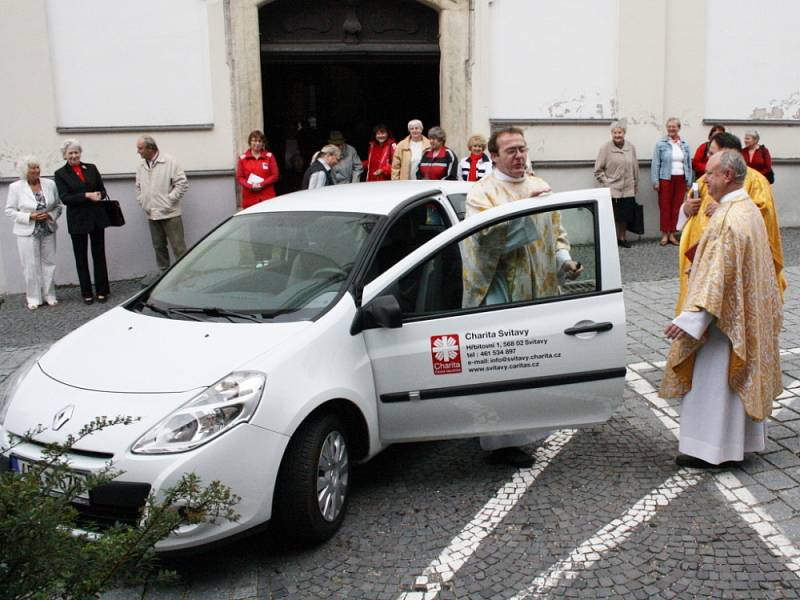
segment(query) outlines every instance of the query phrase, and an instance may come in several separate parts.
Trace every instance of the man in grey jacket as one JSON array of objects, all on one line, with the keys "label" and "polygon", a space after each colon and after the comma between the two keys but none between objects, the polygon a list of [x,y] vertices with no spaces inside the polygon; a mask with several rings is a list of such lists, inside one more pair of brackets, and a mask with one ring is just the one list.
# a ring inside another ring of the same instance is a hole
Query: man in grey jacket
[{"label": "man in grey jacket", "polygon": [[357,152],[354,147],[346,143],[344,135],[339,131],[331,131],[329,137],[328,144],[334,145],[338,147],[341,153],[338,163],[333,166],[331,170],[331,174],[334,184],[351,183],[355,183],[359,181],[363,170],[362,162]]},{"label": "man in grey jacket", "polygon": [[158,146],[151,136],[142,136],[136,142],[137,152],[142,159],[137,167],[136,174],[136,196],[147,217],[158,268],[164,272],[170,265],[170,258],[167,246],[168,241],[175,260],[186,252],[181,214],[181,200],[188,189],[188,181],[184,172],[173,157],[159,152]]}]

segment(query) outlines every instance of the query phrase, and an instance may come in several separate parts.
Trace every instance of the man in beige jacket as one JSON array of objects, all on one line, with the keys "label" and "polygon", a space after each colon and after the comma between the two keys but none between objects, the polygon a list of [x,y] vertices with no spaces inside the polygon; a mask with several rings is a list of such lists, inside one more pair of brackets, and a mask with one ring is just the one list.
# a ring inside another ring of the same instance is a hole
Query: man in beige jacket
[{"label": "man in beige jacket", "polygon": [[181,200],[188,189],[188,181],[184,172],[173,157],[160,153],[155,140],[149,136],[142,136],[136,141],[137,152],[142,159],[137,167],[136,174],[136,196],[147,217],[158,268],[163,272],[171,265],[167,241],[176,260],[186,252],[181,214]]}]

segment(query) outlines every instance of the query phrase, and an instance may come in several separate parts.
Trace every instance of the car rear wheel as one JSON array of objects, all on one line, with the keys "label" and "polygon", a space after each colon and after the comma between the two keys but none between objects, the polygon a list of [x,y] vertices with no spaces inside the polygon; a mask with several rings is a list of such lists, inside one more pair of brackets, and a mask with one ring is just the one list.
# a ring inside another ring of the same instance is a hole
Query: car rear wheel
[{"label": "car rear wheel", "polygon": [[345,514],[349,497],[350,466],[347,431],[339,417],[331,412],[310,417],[295,434],[290,442],[282,462],[278,477],[275,505],[279,527],[295,541],[303,543],[319,543],[331,537],[340,526]]}]

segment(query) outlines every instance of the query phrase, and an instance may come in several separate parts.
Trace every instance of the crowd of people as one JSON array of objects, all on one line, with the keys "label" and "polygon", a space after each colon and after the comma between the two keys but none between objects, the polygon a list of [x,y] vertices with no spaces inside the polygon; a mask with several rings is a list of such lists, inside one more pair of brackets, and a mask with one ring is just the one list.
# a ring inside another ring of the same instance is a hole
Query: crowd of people
[{"label": "crowd of people", "polygon": [[[657,141],[653,149],[650,173],[651,183],[658,196],[660,240],[660,246],[680,245],[679,215],[685,199],[690,190],[695,191],[692,183],[701,181],[706,169],[712,139],[718,134],[726,131],[724,125],[715,124],[711,127],[707,141],[698,146],[693,155],[688,143],[680,136],[681,122],[678,118],[670,117],[665,124],[666,135]],[[613,123],[611,127],[611,140],[601,147],[596,158],[594,169],[595,178],[600,185],[610,188],[613,202],[618,245],[625,248],[632,247],[626,237],[627,231],[632,231],[635,221],[637,205],[635,197],[638,191],[639,175],[638,161],[635,147],[625,139],[627,125],[623,119]],[[744,135],[744,146],[739,148],[748,167],[763,175],[768,184],[775,183],[771,156],[766,147],[760,144],[760,136],[756,130],[747,130]]]},{"label": "crowd of people", "polygon": [[[21,179],[10,186],[5,213],[13,219],[26,286],[26,304],[32,310],[43,304],[57,304],[53,282],[56,222],[64,206],[83,301],[87,304],[106,301],[110,293],[104,230],[110,226],[108,196],[97,166],[81,161],[82,148],[78,140],[68,139],[60,147],[66,163],[55,172],[54,182],[40,177],[40,164],[34,156],[20,158]],[[446,132],[437,125],[426,132],[420,119],[411,119],[407,125],[408,135],[397,143],[387,125],[377,124],[373,129],[365,161],[340,131],[331,131],[324,146],[313,155],[307,167],[300,158],[283,174],[263,132],[254,129],[248,137],[248,149],[238,157],[235,180],[240,189],[243,209],[276,197],[278,181],[293,179],[289,189],[311,189],[348,183],[414,179],[480,181],[492,173],[497,163],[487,150],[487,139],[479,133],[468,138],[465,157],[460,160],[448,145]],[[672,117],[665,123],[666,135],[656,142],[652,155],[651,182],[658,195],[662,246],[697,239],[693,232],[678,239],[685,220],[708,193],[702,183],[715,138],[725,133],[724,125],[713,125],[705,142],[692,154],[688,143],[680,137],[681,121]],[[188,178],[173,157],[160,152],[154,138],[145,135],[137,139],[136,147],[141,159],[136,170],[136,196],[147,218],[157,266],[162,271],[186,251],[180,203],[188,188]],[[639,170],[636,149],[626,138],[626,122],[622,119],[611,124],[611,139],[600,148],[593,168],[597,184],[611,189],[618,246],[631,248],[626,236],[636,222]],[[744,133],[744,146],[739,148],[748,167],[747,189],[774,223],[770,229],[776,263],[781,265],[779,235],[770,186],[774,179],[771,155],[754,129]]]},{"label": "crowd of people", "polygon": [[[781,386],[778,337],[782,321],[782,296],[786,287],[780,231],[771,188],[774,179],[770,155],[754,129],[744,133],[744,144],[721,125],[713,125],[706,140],[694,153],[680,136],[681,122],[673,117],[666,121],[666,135],[655,143],[650,175],[660,208],[661,245],[679,245],[677,317],[666,326],[665,335],[673,341],[660,391],[666,397],[682,396],[678,466],[713,469],[741,463],[746,453],[765,449],[765,422]],[[426,138],[421,121],[408,122],[408,136],[396,144],[386,125],[376,125],[365,162],[339,131],[334,131],[303,173],[301,188],[309,189],[355,182],[412,179],[459,179],[477,182],[466,198],[466,217],[505,203],[551,193],[549,184],[531,172],[523,130],[511,127],[495,131],[488,140],[477,134],[468,139],[468,155],[460,161],[447,145],[444,129],[432,126]],[[66,163],[56,171],[54,180],[41,178],[41,165],[34,156],[19,159],[20,179],[9,186],[5,213],[12,221],[24,273],[27,308],[58,304],[54,282],[57,221],[65,205],[83,302],[107,302],[110,292],[103,231],[112,224],[105,186],[96,165],[83,162],[80,142],[69,139],[60,148]],[[540,286],[581,276],[582,266],[571,258],[568,239],[555,210],[546,222],[538,223],[535,239],[551,251],[538,253],[534,244],[509,239],[499,263],[481,265],[482,252],[466,243],[465,273],[464,306],[527,300],[548,295]],[[180,202],[189,187],[186,176],[174,158],[161,152],[152,136],[137,139],[136,197],[148,221],[156,262],[162,271],[186,251]],[[626,122],[620,120],[611,125],[611,138],[599,151],[593,171],[599,184],[611,189],[618,246],[631,247],[624,236],[634,217],[639,178],[636,150],[626,138]],[[273,198],[280,172],[262,131],[250,133],[248,150],[238,158],[236,177],[245,207]],[[533,459],[519,447],[548,434],[545,430],[513,435],[486,436],[480,440],[494,461],[529,467]],[[92,254],[92,274],[89,269],[88,251]]]},{"label": "crowd of people", "polygon": [[[44,304],[54,306],[58,304],[54,282],[57,221],[65,206],[68,232],[71,239],[82,299],[85,304],[106,303],[110,294],[110,285],[105,249],[105,228],[115,224],[114,214],[119,210],[118,204],[109,199],[101,174],[95,165],[81,161],[83,148],[76,139],[67,139],[60,147],[65,164],[54,172],[54,180],[41,178],[41,162],[33,155],[22,156],[17,162],[21,178],[9,186],[5,214],[12,220],[25,283],[25,300],[28,309],[35,310]],[[186,252],[180,202],[188,189],[187,177],[175,159],[159,150],[155,140],[150,136],[142,136],[136,140],[136,149],[141,159],[136,169],[135,183],[136,197],[147,218],[157,266],[162,271]],[[91,250],[92,269],[90,273],[88,254]]]}]

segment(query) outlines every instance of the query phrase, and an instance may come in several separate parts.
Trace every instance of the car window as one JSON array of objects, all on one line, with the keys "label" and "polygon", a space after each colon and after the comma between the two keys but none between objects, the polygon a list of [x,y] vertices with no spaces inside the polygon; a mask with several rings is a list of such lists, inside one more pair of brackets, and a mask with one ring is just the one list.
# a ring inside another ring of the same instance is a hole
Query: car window
[{"label": "car window", "polygon": [[186,309],[215,309],[209,317],[217,319],[220,311],[230,311],[283,320],[312,318],[328,305],[341,291],[359,254],[379,217],[365,214],[314,212],[267,212],[234,217],[222,225],[201,242],[158,282],[149,295],[148,302],[162,310],[166,309],[179,314]]},{"label": "car window", "polygon": [[[395,295],[406,319],[491,306],[498,306],[543,301],[599,291],[595,206],[591,205],[533,213],[490,224],[445,247],[399,279],[382,293]],[[582,270],[577,276],[568,269],[576,262]]]},{"label": "car window", "polygon": [[406,210],[395,219],[385,234],[367,273],[366,284],[384,272],[403,258],[446,229],[450,226],[449,219],[442,207],[438,202],[431,200],[416,205]]},{"label": "car window", "polygon": [[465,218],[466,206],[466,193],[452,193],[447,196],[459,220],[463,220]]}]

